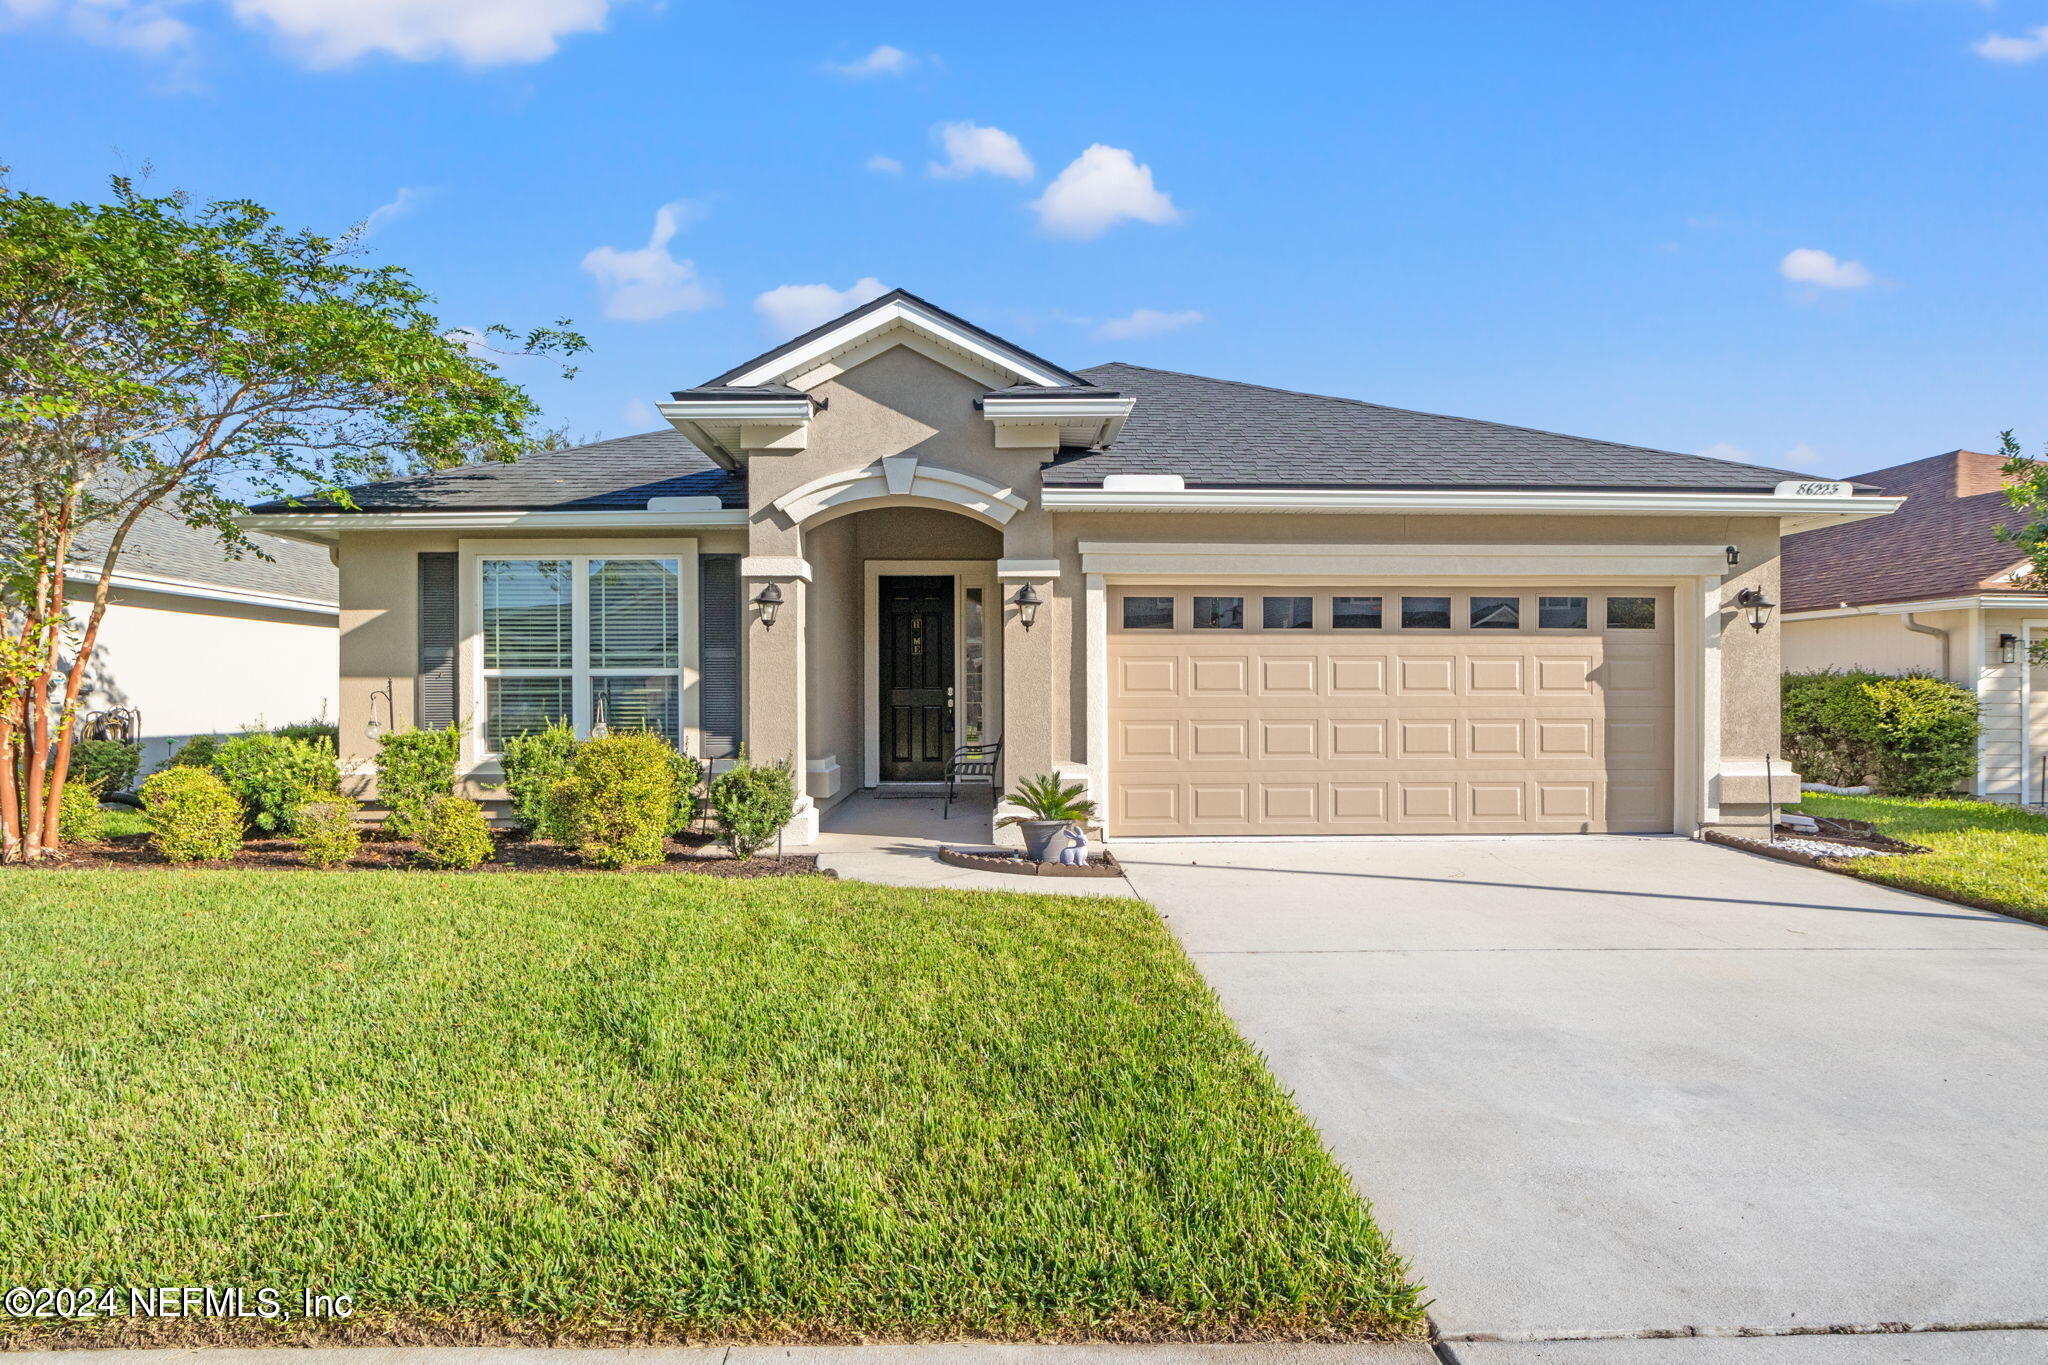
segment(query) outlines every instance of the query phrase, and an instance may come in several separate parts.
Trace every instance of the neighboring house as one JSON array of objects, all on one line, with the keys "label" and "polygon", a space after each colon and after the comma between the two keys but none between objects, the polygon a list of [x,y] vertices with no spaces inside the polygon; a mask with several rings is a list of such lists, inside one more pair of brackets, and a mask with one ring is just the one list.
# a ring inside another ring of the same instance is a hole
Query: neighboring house
[{"label": "neighboring house", "polygon": [[1922,672],[1947,678],[1976,690],[1982,723],[1976,793],[1993,800],[2033,802],[2044,800],[2043,762],[2048,762],[2048,700],[2039,696],[2048,674],[2025,663],[2029,642],[2048,636],[2048,596],[2015,587],[2014,574],[2025,567],[2024,556],[1996,537],[1994,527],[2022,520],[2005,496],[2001,456],[1958,450],[1854,477],[1853,482],[1906,500],[1901,512],[1881,520],[1816,530],[1788,538],[1784,550],[1784,657],[1786,669],[1863,668],[1886,673]]},{"label": "neighboring house", "polygon": [[468,791],[494,794],[500,737],[553,716],[653,727],[700,753],[793,761],[804,793],[790,838],[807,839],[821,811],[857,788],[938,779],[956,742],[1002,737],[1005,780],[1054,771],[1087,782],[1112,836],[1669,831],[1765,819],[1765,755],[1778,747],[1778,624],[1754,631],[1733,597],[1746,588],[1776,595],[1780,531],[1888,512],[1895,501],[1752,466],[1125,365],[1071,372],[908,294],[896,291],[659,405],[674,429],[355,489],[356,511],[266,503],[246,525],[337,546],[341,570],[343,754],[363,774],[379,728],[462,720]]},{"label": "neighboring house", "polygon": [[[215,531],[190,527],[167,511],[152,509],[135,524],[115,565],[110,598],[89,668],[83,712],[123,707],[139,713],[144,774],[192,734],[231,734],[260,720],[275,725],[337,715],[338,655],[338,574],[325,549],[261,533],[250,537],[270,561],[250,555],[232,560]],[[97,524],[82,535],[67,582],[70,616],[82,625],[90,607],[111,528]]]}]

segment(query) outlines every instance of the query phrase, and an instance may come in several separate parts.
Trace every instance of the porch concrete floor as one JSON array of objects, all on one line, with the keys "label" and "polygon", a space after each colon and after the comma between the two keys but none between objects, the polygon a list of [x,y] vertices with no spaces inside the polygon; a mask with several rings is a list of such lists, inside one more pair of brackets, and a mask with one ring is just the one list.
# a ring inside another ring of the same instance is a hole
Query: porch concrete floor
[{"label": "porch concrete floor", "polygon": [[988,849],[992,794],[986,786],[963,789],[946,819],[942,796],[880,796],[872,789],[855,792],[822,815],[820,837],[806,850],[818,855],[819,867],[845,878],[889,885],[976,890],[1021,891],[1047,894],[1128,896],[1135,894],[1123,878],[1045,878],[974,871],[941,863],[935,855],[941,846]]}]

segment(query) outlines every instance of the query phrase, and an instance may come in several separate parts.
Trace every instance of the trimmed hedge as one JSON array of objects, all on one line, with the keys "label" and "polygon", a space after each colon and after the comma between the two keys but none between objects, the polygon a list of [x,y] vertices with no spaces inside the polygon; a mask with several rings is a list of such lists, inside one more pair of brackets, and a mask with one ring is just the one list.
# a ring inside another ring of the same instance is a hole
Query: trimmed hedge
[{"label": "trimmed hedge", "polygon": [[675,817],[678,802],[676,751],[658,736],[642,732],[625,732],[589,740],[577,749],[570,776],[556,783],[551,792],[552,820],[569,835],[580,857],[591,866],[615,868],[661,863],[666,855],[665,838]]},{"label": "trimmed hedge", "polygon": [[458,725],[441,729],[415,729],[381,734],[375,763],[379,798],[391,812],[389,827],[402,837],[416,838],[425,827],[429,807],[435,800],[452,796],[462,732]]},{"label": "trimmed hedge", "polygon": [[340,777],[335,747],[323,737],[309,740],[259,732],[240,735],[220,745],[213,759],[213,769],[241,801],[249,827],[267,834],[284,835],[292,831],[295,813],[302,804],[320,795],[340,792]]},{"label": "trimmed hedge", "polygon": [[736,859],[748,860],[772,841],[794,815],[795,795],[791,765],[786,761],[765,765],[754,765],[743,745],[737,761],[711,783],[710,794],[714,823]]},{"label": "trimmed hedge", "polygon": [[141,753],[139,746],[118,741],[75,738],[69,756],[66,781],[95,784],[100,793],[129,790],[138,771]]},{"label": "trimmed hedge", "polygon": [[488,822],[478,802],[444,795],[430,800],[417,823],[415,839],[419,861],[429,866],[447,869],[473,869],[489,859],[494,849]]},{"label": "trimmed hedge", "polygon": [[1913,796],[1947,793],[1975,774],[1979,722],[1976,696],[1964,687],[1925,675],[1888,675],[1856,670],[1824,670],[1810,673],[1787,673],[1782,680],[1782,729],[1785,758],[1806,780],[1840,786],[1869,784],[1884,794]]},{"label": "trimmed hedge", "polygon": [[183,862],[230,859],[240,850],[243,827],[243,808],[225,782],[209,770],[178,764],[157,772],[141,788],[153,848],[169,862]]},{"label": "trimmed hedge", "polygon": [[529,837],[565,844],[573,841],[573,832],[558,821],[552,796],[555,785],[570,776],[579,744],[570,725],[559,721],[543,729],[507,736],[501,742],[501,762],[516,821]]}]

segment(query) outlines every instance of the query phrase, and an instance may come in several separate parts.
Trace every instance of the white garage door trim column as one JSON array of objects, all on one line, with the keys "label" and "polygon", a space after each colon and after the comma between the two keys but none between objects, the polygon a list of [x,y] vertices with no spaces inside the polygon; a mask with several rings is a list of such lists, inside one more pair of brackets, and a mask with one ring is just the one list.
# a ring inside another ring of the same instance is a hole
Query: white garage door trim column
[{"label": "white garage door trim column", "polygon": [[1107,828],[1115,818],[1111,780],[1109,601],[1111,584],[1231,582],[1253,584],[1360,581],[1500,587],[1595,582],[1669,588],[1674,595],[1673,828],[1684,834],[1719,817],[1712,796],[1721,762],[1720,639],[1725,606],[1718,600],[1727,557],[1724,545],[1409,544],[1396,546],[1084,541],[1079,546],[1084,583],[1082,648],[1087,700],[1085,772]]}]

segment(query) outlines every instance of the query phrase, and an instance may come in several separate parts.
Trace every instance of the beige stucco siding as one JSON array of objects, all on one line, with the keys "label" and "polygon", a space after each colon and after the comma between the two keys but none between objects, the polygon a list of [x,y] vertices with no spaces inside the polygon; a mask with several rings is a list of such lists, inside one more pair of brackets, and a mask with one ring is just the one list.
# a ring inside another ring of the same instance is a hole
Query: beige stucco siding
[{"label": "beige stucco siding", "polygon": [[[338,633],[333,615],[117,587],[103,617],[83,696],[86,711],[122,707],[140,710],[145,772],[185,739],[197,734],[231,734],[251,725],[278,725],[336,716]],[[90,611],[89,592],[73,594],[71,617],[81,625]]]},{"label": "beige stucco siding", "polygon": [[[1784,669],[1789,672],[1805,672],[1823,669],[1861,669],[1888,674],[1919,673],[1943,674],[1943,647],[1940,639],[1908,629],[1903,614],[1873,614],[1786,621],[1784,628]],[[1967,611],[1921,613],[1914,618],[1921,624],[1951,631],[1949,676],[1965,681]]]}]

